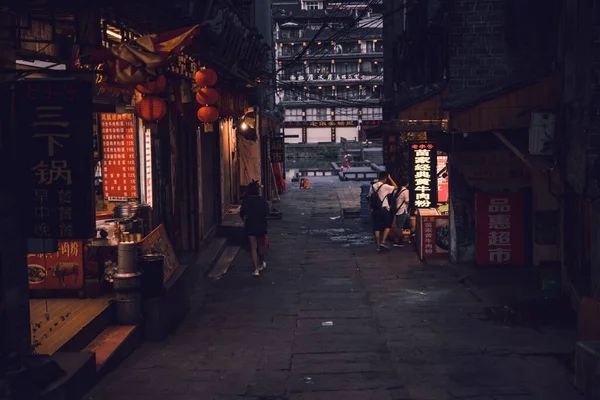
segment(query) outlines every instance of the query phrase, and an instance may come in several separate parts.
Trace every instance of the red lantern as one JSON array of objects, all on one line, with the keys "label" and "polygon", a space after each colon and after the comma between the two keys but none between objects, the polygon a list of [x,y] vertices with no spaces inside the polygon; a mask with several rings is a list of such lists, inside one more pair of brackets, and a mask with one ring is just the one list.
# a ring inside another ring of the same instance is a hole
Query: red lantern
[{"label": "red lantern", "polygon": [[153,96],[146,96],[140,101],[136,102],[136,110],[139,117],[146,121],[156,121],[161,119],[165,116],[167,111],[167,107],[163,99]]},{"label": "red lantern", "polygon": [[143,84],[136,85],[136,90],[143,94],[156,94],[161,92],[165,89],[166,85],[166,79],[164,75],[160,75],[156,80],[147,82]]},{"label": "red lantern", "polygon": [[198,111],[197,115],[199,120],[204,123],[207,123],[216,121],[219,117],[219,113],[217,108],[216,107],[208,106],[204,106],[206,107],[201,107]]},{"label": "red lantern", "polygon": [[219,94],[217,90],[210,88],[201,88],[196,94],[196,98],[197,102],[203,105],[213,104],[217,103],[219,98]]},{"label": "red lantern", "polygon": [[195,75],[195,80],[198,85],[203,86],[214,86],[217,82],[217,75],[215,71],[211,69],[202,69],[197,71]]}]

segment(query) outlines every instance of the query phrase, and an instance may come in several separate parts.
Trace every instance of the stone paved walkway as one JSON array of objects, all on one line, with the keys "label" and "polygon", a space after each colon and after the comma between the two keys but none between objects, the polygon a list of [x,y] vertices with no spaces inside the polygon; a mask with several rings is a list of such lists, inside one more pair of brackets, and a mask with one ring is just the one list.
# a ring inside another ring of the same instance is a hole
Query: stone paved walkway
[{"label": "stone paved walkway", "polygon": [[195,306],[180,327],[162,343],[143,345],[116,371],[104,379],[87,397],[99,400],[275,399],[302,400],[443,400],[447,399],[504,400],[575,400],[580,398],[570,385],[567,368],[560,362],[560,354],[568,359],[573,345],[573,331],[555,328],[533,329],[501,326],[485,319],[483,313],[486,302],[472,295],[460,281],[455,270],[446,266],[420,263],[410,248],[376,255],[367,230],[356,220],[335,219],[349,203],[348,196],[358,196],[360,183],[339,182],[332,178],[330,185],[315,180],[312,190],[289,189],[279,206],[285,217],[270,224],[269,268],[258,278],[252,277],[248,253],[242,251],[225,277],[215,282],[203,282],[194,301]]}]

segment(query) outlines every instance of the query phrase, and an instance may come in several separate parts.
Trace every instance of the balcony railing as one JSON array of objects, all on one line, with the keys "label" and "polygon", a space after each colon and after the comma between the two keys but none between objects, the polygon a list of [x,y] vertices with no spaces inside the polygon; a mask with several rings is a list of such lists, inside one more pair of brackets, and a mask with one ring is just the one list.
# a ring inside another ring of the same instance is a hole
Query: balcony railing
[{"label": "balcony railing", "polygon": [[326,74],[293,74],[281,77],[281,80],[291,82],[314,83],[333,83],[338,82],[342,83],[355,82],[359,83],[367,81],[372,82],[383,82],[383,74],[374,74],[352,73],[348,74],[328,73]]},{"label": "balcony railing", "polygon": [[[303,59],[308,59],[330,57],[333,59],[358,58],[365,57],[365,58],[378,57],[383,57],[383,51],[372,51],[352,50],[337,52],[328,49],[326,50],[316,50],[314,51],[308,50],[303,53],[301,57]],[[297,51],[294,51],[290,49],[283,48],[277,56],[282,59],[296,57],[300,54],[301,50]]]},{"label": "balcony railing", "polygon": [[347,102],[352,102],[352,104],[365,104],[374,105],[381,104],[382,98],[366,98],[362,97],[346,98],[334,98],[324,97],[320,99],[312,98],[304,98],[301,96],[284,96],[284,98],[280,100],[280,104],[287,106],[317,105],[332,106],[337,104],[341,107],[346,107],[348,106]]}]

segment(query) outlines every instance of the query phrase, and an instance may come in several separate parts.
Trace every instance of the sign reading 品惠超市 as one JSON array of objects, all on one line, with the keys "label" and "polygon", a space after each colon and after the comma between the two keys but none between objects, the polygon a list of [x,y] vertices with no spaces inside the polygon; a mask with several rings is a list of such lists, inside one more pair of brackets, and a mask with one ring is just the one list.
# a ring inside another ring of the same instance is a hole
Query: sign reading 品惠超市
[{"label": "sign reading \u54c1\u60e0\u8d85\u5e02", "polygon": [[72,79],[33,79],[15,82],[15,109],[19,141],[18,146],[21,162],[17,167],[23,179],[22,190],[23,227],[25,236],[30,239],[86,239],[95,235],[95,215],[93,153],[93,127],[92,100],[93,94],[91,82]]},{"label": "sign reading \u54c1\u60e0\u8d85\u5e02", "polygon": [[493,264],[524,265],[524,226],[523,222],[524,202],[523,196],[517,194],[513,195],[504,195],[476,194],[475,201],[476,247],[476,262],[482,265]]},{"label": "sign reading \u54c1\u60e0\u8d85\u5e02", "polygon": [[274,137],[270,139],[270,148],[271,162],[278,163],[283,162],[284,156],[284,137]]}]

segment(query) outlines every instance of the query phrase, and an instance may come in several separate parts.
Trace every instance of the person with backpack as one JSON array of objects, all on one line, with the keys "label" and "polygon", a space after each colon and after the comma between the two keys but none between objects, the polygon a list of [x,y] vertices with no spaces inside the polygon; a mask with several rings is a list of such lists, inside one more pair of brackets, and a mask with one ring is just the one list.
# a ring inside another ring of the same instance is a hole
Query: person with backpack
[{"label": "person with backpack", "polygon": [[390,205],[391,211],[394,216],[394,220],[393,225],[396,224],[396,231],[394,236],[396,237],[396,243],[394,243],[394,247],[404,247],[402,230],[407,226],[407,222],[410,222],[409,207],[409,201],[408,181],[404,177],[400,182],[400,187],[394,190],[394,191],[390,197]]},{"label": "person with backpack", "polygon": [[386,244],[386,240],[392,225],[392,221],[393,217],[390,211],[390,207],[388,199],[397,186],[386,171],[381,171],[377,182],[373,183],[369,191],[369,206],[373,222],[373,228],[377,246],[377,252],[381,252],[389,249]]}]

